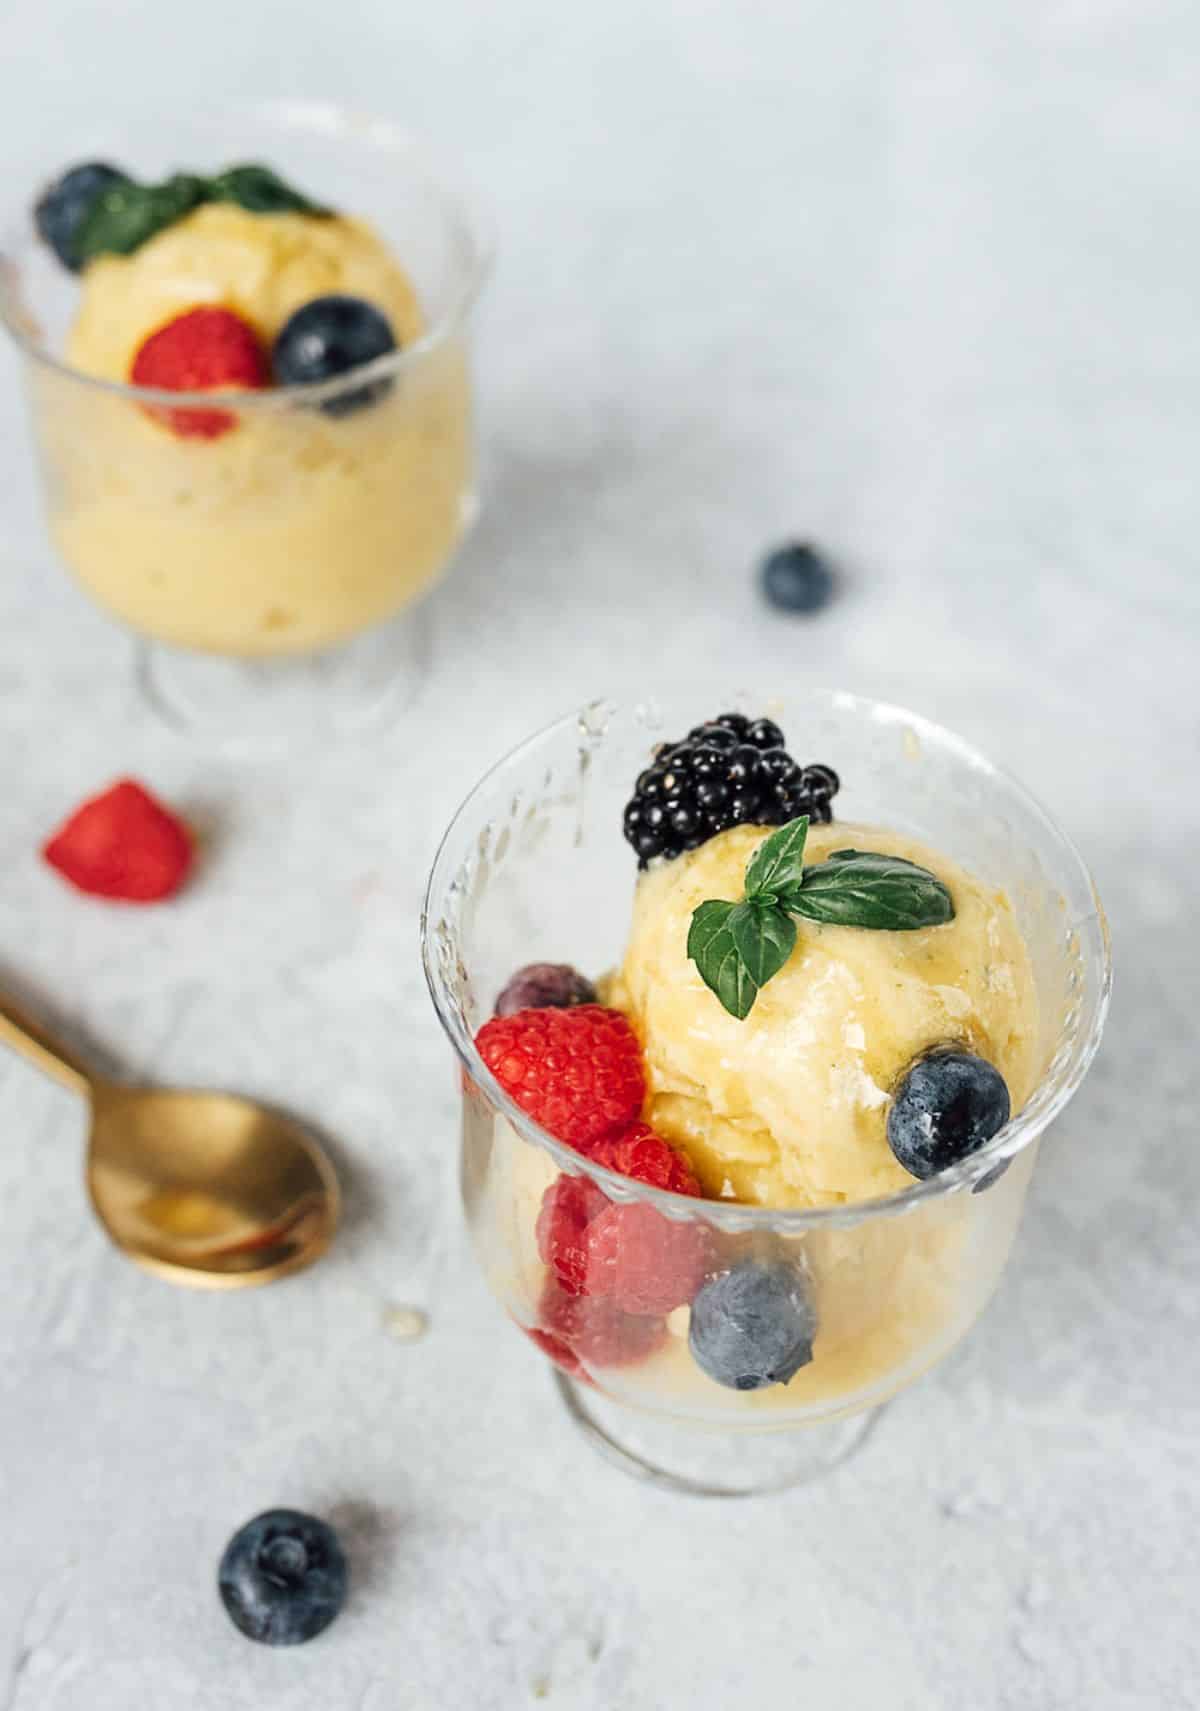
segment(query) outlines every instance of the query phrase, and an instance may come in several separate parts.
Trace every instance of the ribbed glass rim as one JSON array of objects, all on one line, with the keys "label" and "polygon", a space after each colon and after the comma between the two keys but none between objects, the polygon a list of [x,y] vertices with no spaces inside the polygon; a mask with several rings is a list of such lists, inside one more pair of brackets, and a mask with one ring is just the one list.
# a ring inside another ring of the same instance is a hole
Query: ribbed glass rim
[{"label": "ribbed glass rim", "polygon": [[424,144],[394,121],[319,101],[277,100],[229,108],[231,127],[240,113],[247,118],[349,138],[405,155],[443,202],[462,239],[466,256],[456,288],[441,312],[418,339],[334,379],[302,385],[251,390],[175,391],[138,386],[93,375],[56,356],[24,323],[15,291],[7,277],[20,244],[27,240],[28,209],[9,219],[0,238],[0,320],[22,354],[40,367],[89,390],[141,404],[210,411],[223,407],[241,414],[269,414],[313,407],[377,380],[393,378],[414,367],[455,334],[471,310],[489,274],[495,252],[491,229],[471,199],[428,161]]},{"label": "ribbed glass rim", "polygon": [[638,1183],[594,1163],[541,1128],[511,1098],[484,1062],[437,966],[432,901],[448,879],[453,839],[490,783],[552,737],[571,727],[582,733],[601,708],[616,708],[612,700],[591,701],[540,728],[486,769],[460,804],[440,841],[427,885],[420,920],[422,963],[434,1008],[465,1072],[522,1138],[550,1154],[566,1172],[595,1180],[613,1200],[651,1203],[675,1222],[702,1221],[732,1233],[767,1230],[785,1235],[858,1225],[870,1219],[902,1216],[957,1192],[969,1191],[1032,1144],[1064,1109],[1080,1085],[1098,1049],[1108,1011],[1112,982],[1111,943],[1107,920],[1094,881],[1075,844],[1020,781],[950,729],[899,705],[814,685],[804,690],[807,696],[825,696],[833,707],[866,715],[884,724],[902,724],[922,737],[955,751],[962,761],[1004,783],[1032,819],[1051,836],[1089,894],[1093,907],[1067,923],[1076,932],[1095,925],[1100,945],[1100,980],[1090,1027],[1072,1061],[1055,1069],[1053,1059],[1021,1111],[983,1148],[956,1166],[893,1194],[840,1206],[813,1208],[773,1208],[684,1196]]}]

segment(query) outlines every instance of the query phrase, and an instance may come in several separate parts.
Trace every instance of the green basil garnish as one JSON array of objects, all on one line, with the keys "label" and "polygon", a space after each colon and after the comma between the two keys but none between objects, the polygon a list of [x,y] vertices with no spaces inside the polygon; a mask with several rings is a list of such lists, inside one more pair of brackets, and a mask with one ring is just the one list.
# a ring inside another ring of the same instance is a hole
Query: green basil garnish
[{"label": "green basil garnish", "polygon": [[759,991],[787,962],[798,936],[793,915],[824,924],[888,931],[912,931],[949,922],[955,914],[951,893],[935,873],[898,857],[850,849],[833,852],[825,861],[809,867],[802,865],[809,820],[803,815],[773,833],[759,848],[746,869],[744,899],[738,903],[716,900],[704,902],[694,911],[686,949],[702,978],[729,1013],[741,1021],[750,1013]]}]

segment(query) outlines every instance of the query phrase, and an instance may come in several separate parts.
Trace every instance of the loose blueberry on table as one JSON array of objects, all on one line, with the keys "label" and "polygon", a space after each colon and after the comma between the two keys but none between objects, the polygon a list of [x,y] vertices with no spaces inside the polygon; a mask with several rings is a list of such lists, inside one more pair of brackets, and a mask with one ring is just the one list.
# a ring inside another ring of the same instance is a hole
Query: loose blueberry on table
[{"label": "loose blueberry on table", "polygon": [[777,609],[791,613],[811,614],[820,610],[831,601],[834,591],[834,575],[826,560],[808,543],[792,543],[770,553],[763,562],[760,575],[764,594],[769,604]]},{"label": "loose blueberry on table", "polygon": [[273,1646],[301,1644],[317,1636],[337,1617],[343,1605],[347,1586],[347,1563],[335,1532],[326,1522],[299,1511],[278,1509],[264,1512],[240,1528],[225,1548],[218,1571],[219,1594],[230,1619],[247,1638]]}]

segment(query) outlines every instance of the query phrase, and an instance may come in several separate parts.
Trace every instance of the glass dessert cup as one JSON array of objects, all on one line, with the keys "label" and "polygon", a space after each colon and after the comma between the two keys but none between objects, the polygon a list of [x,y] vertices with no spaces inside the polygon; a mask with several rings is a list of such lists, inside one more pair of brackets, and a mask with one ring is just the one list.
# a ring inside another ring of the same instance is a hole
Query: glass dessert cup
[{"label": "glass dessert cup", "polygon": [[[1040,1075],[1026,1104],[986,1146],[962,1164],[885,1199],[809,1210],[782,1210],[668,1194],[611,1173],[553,1139],[513,1103],[480,1058],[473,1039],[514,968],[534,961],[567,962],[594,976],[613,966],[624,952],[636,867],[620,830],[623,803],[653,744],[696,723],[715,702],[709,690],[661,704],[593,704],[529,740],[482,779],[452,822],[433,867],[423,919],[423,953],[433,1001],[463,1068],[462,1189],[471,1240],[491,1289],[510,1316],[559,1365],[554,1377],[570,1412],[597,1447],[627,1470],[676,1490],[735,1496],[780,1488],[821,1474],[861,1443],[879,1406],[933,1366],[973,1324],[996,1288],[1014,1238],[1041,1136],[1078,1087],[1099,1043],[1111,981],[1107,927],[1091,879],[1070,843],[1022,788],[955,736],[914,714],[846,694],[807,689],[776,699],[728,697],[722,704],[775,719],[843,777],[839,815],[915,836],[1007,893],[1030,954],[1038,998]],[[811,1359],[788,1383],[749,1392],[722,1387],[700,1371],[689,1353],[686,1306],[655,1324],[603,1325],[568,1347],[557,1333],[573,1309],[554,1299],[534,1233],[543,1195],[560,1174],[590,1179],[612,1202],[645,1206],[664,1243],[690,1229],[716,1269],[742,1257],[791,1261],[809,1278],[818,1321]]]},{"label": "glass dessert cup", "polygon": [[[413,283],[425,322],[421,337],[349,374],[314,385],[221,394],[159,391],[96,379],[61,356],[79,296],[76,280],[35,238],[28,204],[15,215],[0,246],[0,314],[20,351],[49,531],[60,558],[91,598],[138,637],[138,681],[156,710],[178,727],[224,738],[281,741],[367,726],[411,697],[423,669],[418,602],[445,569],[477,512],[468,341],[470,313],[488,266],[486,245],[459,197],[440,183],[398,128],[319,105],[282,103],[205,116],[182,112],[140,127],[125,118],[72,139],[72,158],[108,158],[136,175],[154,179],[179,165],[211,169],[234,160],[262,160],[329,205],[371,222]],[[151,411],[166,404],[184,426],[221,405],[235,425],[217,438],[170,431]],[[372,404],[345,412],[337,406],[367,382],[380,384]],[[40,186],[36,177],[23,186],[29,204]],[[46,163],[45,180],[69,163]]]}]

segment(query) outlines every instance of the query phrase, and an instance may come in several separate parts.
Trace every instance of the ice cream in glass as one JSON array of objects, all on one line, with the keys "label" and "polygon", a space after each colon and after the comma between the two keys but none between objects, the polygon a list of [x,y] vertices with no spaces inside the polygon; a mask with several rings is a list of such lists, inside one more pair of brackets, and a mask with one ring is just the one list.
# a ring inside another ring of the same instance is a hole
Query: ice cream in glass
[{"label": "ice cream in glass", "polygon": [[[338,656],[337,651],[404,612],[438,579],[475,512],[475,487],[467,322],[485,258],[462,205],[431,176],[392,126],[353,122],[326,109],[281,107],[158,129],[154,144],[135,136],[53,173],[8,240],[0,306],[21,347],[51,536],[61,558],[93,600],[137,634],[172,651],[155,655],[158,694],[186,724],[221,715],[233,726],[273,685],[262,662]],[[320,721],[340,712],[336,667],[304,677]],[[380,687],[370,681],[344,691],[352,718]],[[374,667],[394,691],[403,675],[394,652]],[[281,666],[274,679],[294,701],[298,678]],[[228,660],[259,662],[239,678]],[[240,681],[243,704],[225,706]]]},{"label": "ice cream in glass", "polygon": [[425,959],[436,1006],[463,1064],[463,1190],[473,1242],[495,1296],[552,1366],[570,1410],[600,1448],[634,1472],[684,1489],[744,1493],[812,1476],[851,1450],[879,1405],[931,1367],[972,1325],[1000,1280],[1042,1135],[1080,1081],[1099,1039],[1109,984],[1106,928],[1090,879],[1072,848],[1021,788],[952,735],[911,714],[845,695],[803,691],[712,708],[694,694],[665,707],[597,704],[533,739],[481,783],[449,830],[431,881],[425,921]]}]

